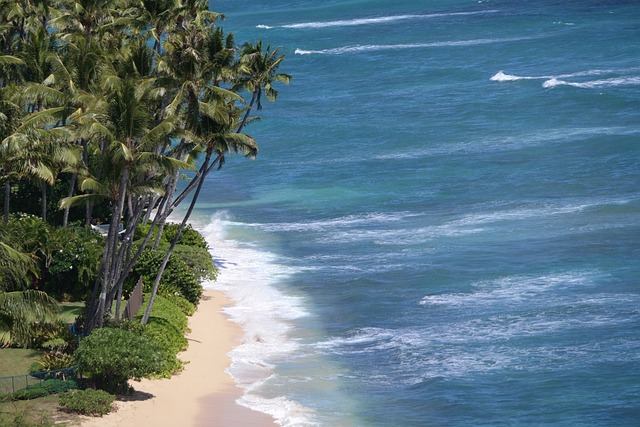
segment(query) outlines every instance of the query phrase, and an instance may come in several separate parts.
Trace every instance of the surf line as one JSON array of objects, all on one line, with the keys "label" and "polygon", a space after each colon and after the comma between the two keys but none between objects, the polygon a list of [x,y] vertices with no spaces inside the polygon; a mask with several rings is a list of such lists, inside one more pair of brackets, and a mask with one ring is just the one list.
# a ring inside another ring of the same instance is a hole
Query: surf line
[{"label": "surf line", "polygon": [[443,17],[476,15],[481,14],[489,14],[498,12],[498,10],[484,10],[486,11],[464,12],[442,13],[415,15],[417,14],[387,16],[370,18],[359,18],[348,20],[325,21],[309,22],[294,24],[289,24],[276,26],[262,25],[257,25],[256,28],[262,29],[285,28],[292,29],[319,28],[366,25],[385,23],[407,20],[428,19]]},{"label": "surf line", "polygon": [[523,40],[526,38],[513,38],[495,39],[492,38],[488,39],[479,39],[456,41],[433,42],[429,43],[406,44],[384,45],[355,45],[329,49],[317,50],[310,50],[296,49],[294,53],[298,55],[325,54],[334,55],[372,51],[410,49],[421,48],[470,46]]},{"label": "surf line", "polygon": [[640,85],[640,77],[636,76],[616,77],[580,82],[573,82],[562,79],[589,76],[596,76],[613,73],[613,70],[589,70],[570,74],[542,76],[519,76],[506,74],[502,71],[500,71],[490,78],[491,81],[504,82],[523,80],[544,80],[542,88],[553,88],[561,85],[588,89],[593,88],[633,85]]}]

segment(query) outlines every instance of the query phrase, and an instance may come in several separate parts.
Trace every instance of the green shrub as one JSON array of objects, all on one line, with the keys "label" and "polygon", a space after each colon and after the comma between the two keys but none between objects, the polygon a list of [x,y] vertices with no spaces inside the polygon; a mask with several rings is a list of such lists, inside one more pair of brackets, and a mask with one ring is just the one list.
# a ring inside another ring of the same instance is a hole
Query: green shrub
[{"label": "green shrub", "polygon": [[181,370],[183,364],[177,357],[177,353],[186,349],[188,343],[185,337],[173,326],[169,324],[165,319],[150,317],[149,321],[145,328],[144,336],[156,343],[162,349],[157,355],[162,359],[163,365],[163,370],[153,373],[160,377],[168,378],[173,374]]},{"label": "green shrub", "polygon": [[[177,243],[178,244],[207,249],[208,245],[203,236],[197,231],[193,229],[188,223],[182,231]],[[163,239],[170,244],[173,240],[179,228],[180,224],[174,223],[169,223],[164,226]]]},{"label": "green shrub", "polygon": [[16,400],[28,400],[46,396],[50,394],[53,394],[77,388],[77,381],[71,378],[66,380],[56,379],[49,379],[37,384],[31,385],[23,389],[16,391],[11,397]]},{"label": "green shrub", "polygon": [[[160,353],[164,365],[162,371],[155,374],[162,377],[169,377],[181,369],[183,364],[177,357],[177,353],[186,349],[189,343],[184,336],[188,326],[188,319],[180,307],[174,303],[176,297],[166,297],[157,295],[148,322],[145,326],[143,335],[153,341],[164,351]],[[137,315],[137,319],[141,318],[147,305],[143,305]],[[148,300],[148,296],[144,299]]]},{"label": "green shrub", "polygon": [[76,300],[82,300],[89,296],[96,276],[99,270],[101,258],[104,247],[104,238],[94,231],[84,228],[55,228],[51,230],[48,266],[43,275],[42,288],[49,293],[58,297]]},{"label": "green shrub", "polygon": [[[158,293],[161,295],[172,295],[177,294],[182,296],[193,304],[197,304],[202,294],[202,286],[187,264],[182,260],[176,257],[172,256],[167,264],[160,283]],[[154,251],[147,249],[142,254],[131,273],[125,287],[127,293],[132,292],[139,277],[143,276],[144,292],[150,292],[165,254],[162,250]]]},{"label": "green shrub", "polygon": [[115,396],[102,390],[96,390],[88,389],[86,390],[72,390],[60,395],[59,400],[59,404],[65,411],[75,413],[92,416],[102,416],[111,412],[113,408],[113,404]]},{"label": "green shrub", "polygon": [[35,374],[44,372],[46,370],[43,365],[40,362],[36,361],[35,361],[30,365],[29,370],[29,374]]},{"label": "green shrub", "polygon": [[[4,231],[8,240],[17,250],[33,254],[37,272],[30,277],[29,287],[35,287],[59,299],[63,297],[80,300],[89,295],[91,291],[94,279],[98,272],[104,243],[104,238],[88,229],[76,227],[72,228],[56,228],[48,224],[40,218],[30,215],[21,214],[12,216],[9,223]],[[15,283],[11,288],[22,289]]]},{"label": "green shrub", "polygon": [[179,307],[183,314],[187,316],[192,316],[195,312],[196,308],[195,305],[188,301],[184,298],[176,295],[172,295],[170,296],[165,296],[170,302]]},{"label": "green shrub", "polygon": [[[208,249],[208,244],[202,235],[197,231],[193,229],[191,225],[186,225],[182,232],[177,242],[178,245],[184,245],[198,247],[205,249]],[[170,245],[176,234],[180,224],[176,223],[166,223],[163,229],[163,233],[160,241],[160,245]],[[149,232],[151,224],[141,225],[141,224],[136,227],[136,230],[133,239],[138,240],[144,239]],[[156,226],[150,241],[154,242],[157,235],[157,228]]]},{"label": "green shrub", "polygon": [[45,389],[37,385],[34,386],[30,386],[26,388],[16,391],[13,395],[13,399],[18,400],[29,400],[38,398],[43,397],[49,395],[49,392]]},{"label": "green shrub", "polygon": [[102,328],[93,331],[91,335],[82,340],[74,354],[75,361],[81,371],[90,374],[95,381],[97,387],[112,393],[124,393],[129,392],[128,379],[140,379],[151,374],[162,371],[162,356],[163,350],[156,341],[132,331],[116,328]]},{"label": "green shrub", "polygon": [[[150,318],[159,318],[165,320],[177,330],[180,335],[182,335],[187,331],[188,323],[188,319],[179,306],[174,303],[173,302],[171,297],[166,297],[161,295],[157,295],[151,312]],[[146,309],[146,304],[143,304],[136,318],[140,320]],[[145,295],[145,301],[149,300],[148,295]]]},{"label": "green shrub", "polygon": [[176,245],[172,256],[182,260],[187,264],[194,275],[197,281],[201,282],[203,280],[215,280],[219,272],[213,261],[211,254],[208,249],[193,246],[183,245]]}]

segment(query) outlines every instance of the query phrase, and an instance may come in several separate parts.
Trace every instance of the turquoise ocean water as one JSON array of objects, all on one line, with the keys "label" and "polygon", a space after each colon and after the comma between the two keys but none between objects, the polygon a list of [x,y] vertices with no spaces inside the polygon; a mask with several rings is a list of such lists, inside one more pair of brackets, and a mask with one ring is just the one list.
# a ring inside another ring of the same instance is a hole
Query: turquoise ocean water
[{"label": "turquoise ocean water", "polygon": [[281,86],[277,104],[264,103],[263,119],[246,129],[259,142],[261,151],[255,162],[233,157],[207,184],[193,222],[205,232],[222,271],[217,286],[236,302],[227,314],[246,329],[243,343],[233,351],[230,372],[246,392],[238,403],[271,414],[284,426],[639,426],[640,418],[640,5],[637,1],[395,0],[224,0],[211,3],[214,10],[228,15],[224,25],[241,41],[263,39],[288,56],[281,70],[294,76],[290,86]]}]

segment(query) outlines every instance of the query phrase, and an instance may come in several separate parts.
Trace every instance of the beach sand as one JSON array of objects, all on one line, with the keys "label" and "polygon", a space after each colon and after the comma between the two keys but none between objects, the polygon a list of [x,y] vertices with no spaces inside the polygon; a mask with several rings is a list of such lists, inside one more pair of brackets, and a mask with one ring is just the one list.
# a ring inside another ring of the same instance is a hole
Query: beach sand
[{"label": "beach sand", "polygon": [[103,417],[83,417],[81,427],[140,427],[149,426],[162,427],[187,426],[208,427],[259,427],[276,425],[275,421],[267,415],[238,405],[235,400],[243,394],[224,370],[231,364],[227,354],[240,340],[242,332],[241,328],[228,320],[222,311],[223,307],[231,303],[222,292],[206,290],[197,311],[189,320],[190,332],[187,336],[189,348],[178,356],[181,360],[188,361],[183,371],[169,379],[144,379],[140,382],[130,381],[135,390],[134,395],[123,401],[119,399],[116,403],[117,410]]}]

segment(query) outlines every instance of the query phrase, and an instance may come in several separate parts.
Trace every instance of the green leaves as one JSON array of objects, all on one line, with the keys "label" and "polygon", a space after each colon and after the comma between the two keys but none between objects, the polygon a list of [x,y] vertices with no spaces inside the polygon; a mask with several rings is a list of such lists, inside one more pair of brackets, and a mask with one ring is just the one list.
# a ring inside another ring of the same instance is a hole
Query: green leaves
[{"label": "green leaves", "polygon": [[39,322],[52,322],[56,320],[57,311],[58,307],[56,301],[52,299],[45,293],[41,291],[29,290],[25,291],[0,292],[0,345],[13,344],[27,348],[26,347],[30,344],[32,328]]},{"label": "green leaves", "polygon": [[133,331],[116,328],[102,328],[94,331],[90,336],[83,338],[74,354],[77,366],[82,371],[92,374],[98,383],[99,387],[109,392],[118,393],[126,392],[128,388],[127,379],[140,379],[153,373],[162,371],[163,366],[161,354],[164,350],[154,341]]}]

